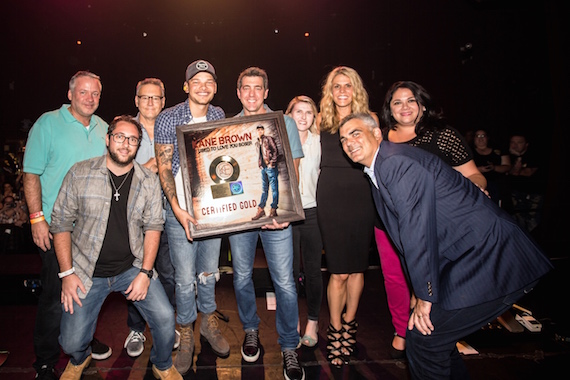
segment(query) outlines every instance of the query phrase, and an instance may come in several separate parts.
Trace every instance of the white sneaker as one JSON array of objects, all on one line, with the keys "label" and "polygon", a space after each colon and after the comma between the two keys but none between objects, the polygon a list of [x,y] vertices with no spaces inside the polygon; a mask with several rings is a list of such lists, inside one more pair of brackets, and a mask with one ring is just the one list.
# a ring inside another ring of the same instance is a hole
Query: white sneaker
[{"label": "white sneaker", "polygon": [[177,349],[179,347],[180,343],[180,334],[178,330],[175,330],[175,341],[173,346],[173,350]]},{"label": "white sneaker", "polygon": [[127,354],[131,357],[137,357],[143,353],[144,349],[144,342],[147,340],[143,333],[131,330],[124,343],[124,348],[126,348]]}]

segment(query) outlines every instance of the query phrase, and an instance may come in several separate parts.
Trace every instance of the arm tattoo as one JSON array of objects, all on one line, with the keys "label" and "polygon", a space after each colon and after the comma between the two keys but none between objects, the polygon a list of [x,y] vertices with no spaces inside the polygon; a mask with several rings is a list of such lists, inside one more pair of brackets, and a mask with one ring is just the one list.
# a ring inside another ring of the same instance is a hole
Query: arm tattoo
[{"label": "arm tattoo", "polygon": [[172,205],[172,198],[177,198],[174,176],[172,172],[172,159],[174,150],[174,146],[171,144],[155,144],[155,153],[157,160],[159,179],[165,195]]}]

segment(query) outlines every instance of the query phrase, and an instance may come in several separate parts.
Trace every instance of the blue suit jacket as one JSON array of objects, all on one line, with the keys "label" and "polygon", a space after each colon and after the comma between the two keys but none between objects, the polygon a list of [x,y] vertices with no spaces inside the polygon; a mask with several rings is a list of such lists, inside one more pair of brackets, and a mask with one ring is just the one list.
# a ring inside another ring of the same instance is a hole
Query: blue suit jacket
[{"label": "blue suit jacket", "polygon": [[400,253],[402,262],[408,273],[414,292],[418,298],[434,303],[447,310],[469,307],[506,296],[536,281],[553,267],[551,263],[531,237],[516,224],[511,216],[501,209],[478,188],[458,172],[434,155],[416,147],[382,141],[374,165],[374,172],[379,188],[373,187],[373,195],[378,212],[389,234]]}]

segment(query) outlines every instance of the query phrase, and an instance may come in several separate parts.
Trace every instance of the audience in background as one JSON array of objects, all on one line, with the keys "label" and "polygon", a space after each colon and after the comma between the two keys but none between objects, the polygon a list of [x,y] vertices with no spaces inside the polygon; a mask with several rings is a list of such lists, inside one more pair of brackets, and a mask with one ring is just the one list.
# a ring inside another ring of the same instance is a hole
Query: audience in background
[{"label": "audience in background", "polygon": [[[20,166],[15,154],[9,153],[4,157],[4,166],[1,175],[3,186],[0,196],[0,252],[5,253],[13,252],[18,253],[25,251],[32,242],[29,222],[28,211],[23,187],[17,185],[21,182],[23,172],[18,169]],[[12,184],[16,184],[15,188]]]},{"label": "audience in background", "polygon": [[2,206],[0,210],[0,224],[13,224],[18,227],[22,227],[24,223],[28,222],[27,208],[24,201],[17,200],[13,195],[8,195],[3,198],[2,202]]},{"label": "audience in background", "polygon": [[502,150],[500,146],[493,144],[488,131],[484,129],[479,129],[475,131],[473,138],[473,158],[478,169],[485,177],[487,181],[487,190],[491,199],[501,206],[505,197],[505,190],[506,186],[505,179],[505,175],[511,168],[510,158],[508,153]]},{"label": "audience in background", "polygon": [[2,199],[3,197],[10,196],[17,197],[16,193],[15,193],[13,185],[9,182],[5,182],[3,185]]},{"label": "audience in background", "polygon": [[540,167],[539,158],[533,150],[525,134],[517,132],[511,135],[509,147],[510,158],[512,167],[508,172],[508,185],[510,193],[510,202],[507,209],[515,218],[518,224],[526,229],[530,232],[534,231],[540,223],[544,198],[544,187],[545,172],[544,168]]}]

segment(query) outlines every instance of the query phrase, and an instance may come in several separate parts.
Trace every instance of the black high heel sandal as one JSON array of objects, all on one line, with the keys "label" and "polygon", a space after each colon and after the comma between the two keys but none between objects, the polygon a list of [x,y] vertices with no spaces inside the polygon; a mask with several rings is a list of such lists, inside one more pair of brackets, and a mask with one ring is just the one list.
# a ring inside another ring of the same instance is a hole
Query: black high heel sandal
[{"label": "black high heel sandal", "polygon": [[346,322],[343,314],[342,319],[342,333],[343,331],[342,340],[343,348],[347,350],[348,356],[352,356],[356,350],[356,337],[358,325],[356,318],[350,322]]},{"label": "black high heel sandal", "polygon": [[[338,368],[341,368],[343,364],[349,364],[345,356],[342,351],[343,349],[343,329],[336,330],[330,323],[327,330],[327,338],[328,342],[326,347],[327,349],[327,360],[333,365]],[[335,359],[339,360],[341,364],[334,363]],[[334,346],[336,342],[339,346]]]}]

